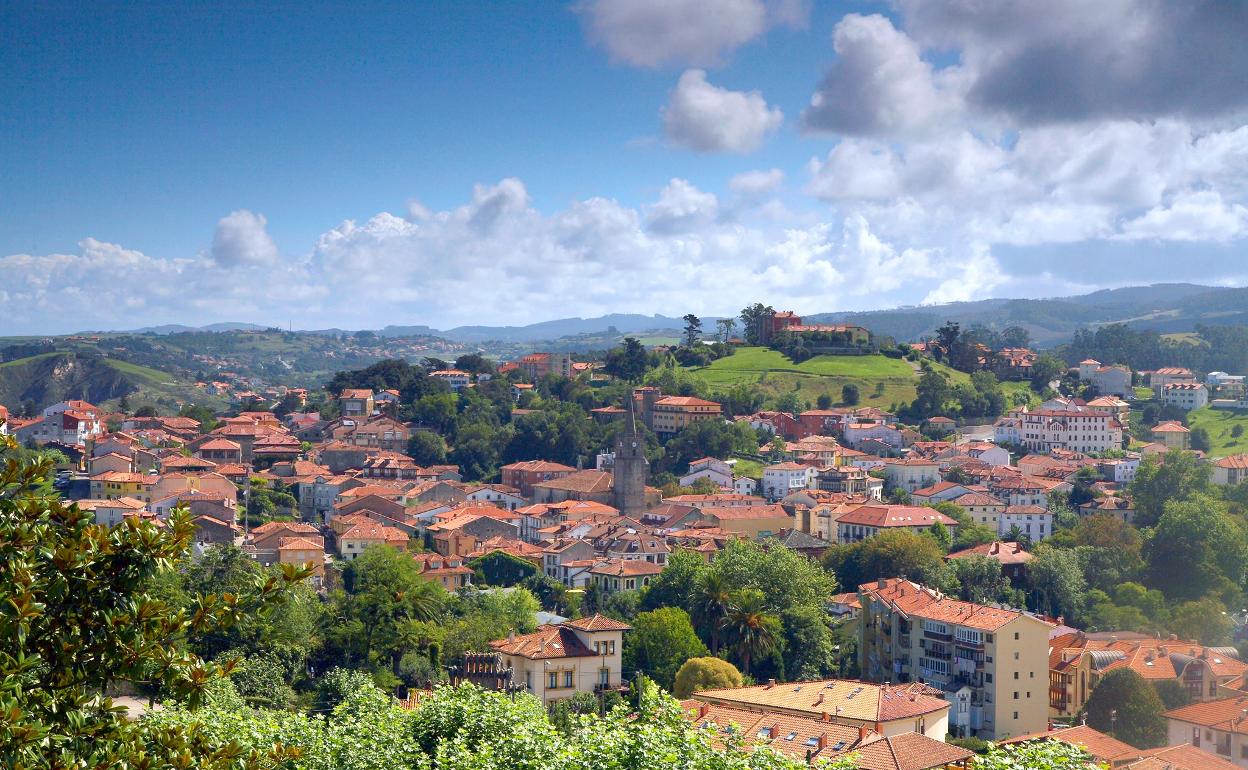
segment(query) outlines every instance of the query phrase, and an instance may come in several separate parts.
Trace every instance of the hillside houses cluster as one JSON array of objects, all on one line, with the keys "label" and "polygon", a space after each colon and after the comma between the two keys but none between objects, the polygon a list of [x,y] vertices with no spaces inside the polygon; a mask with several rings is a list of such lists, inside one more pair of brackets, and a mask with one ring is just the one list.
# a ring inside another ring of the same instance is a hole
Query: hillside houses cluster
[{"label": "hillside houses cluster", "polygon": [[[624,421],[613,448],[587,469],[538,458],[502,465],[498,483],[467,482],[454,464],[423,466],[404,453],[416,427],[397,418],[397,393],[353,388],[339,393],[339,416],[240,410],[206,433],[195,419],[111,414],[85,401],[66,401],[4,427],[24,442],[62,448],[82,476],[66,482],[65,492],[106,527],[137,519],[165,523],[176,508],[187,508],[195,525],[195,548],[232,543],[261,563],[312,564],[317,585],[325,587],[339,565],[380,544],[406,551],[426,578],[453,592],[471,586],[480,560],[497,555],[531,564],[535,571],[574,589],[594,588],[605,594],[646,588],[680,549],[708,560],[735,540],[777,541],[811,557],[891,531],[956,533],[965,523],[930,506],[950,502],[997,538],[946,558],[990,557],[1016,585],[1025,582],[1031,546],[1056,532],[1051,500],[1089,482],[1096,496],[1076,511],[1131,522],[1135,513],[1127,490],[1144,455],[1190,449],[1190,431],[1176,420],[1153,426],[1153,443],[1123,452],[1131,377],[1126,390],[1084,399],[1057,398],[1003,415],[992,427],[992,441],[962,437],[948,418],[934,418],[919,429],[876,407],[757,412],[732,418],[760,431],[755,475],[742,474],[743,458],[702,457],[687,464],[676,495],[650,486],[641,428],[663,436],[702,421],[727,419],[717,402],[637,387],[620,406],[596,411],[589,419]],[[1188,750],[1248,760],[1234,706],[1248,707],[1248,667],[1234,650],[1181,640],[1084,633],[1030,612],[958,601],[902,576],[888,576],[827,600],[830,613],[855,617],[862,682],[761,683],[738,689],[701,691],[683,705],[699,726],[729,718],[800,756],[924,756],[936,763],[906,767],[958,767],[970,754],[943,742],[946,733],[990,739],[1078,741],[1125,768],[1162,755],[1130,749],[1083,727],[1053,730],[1051,721],[1072,721],[1100,677],[1123,666],[1185,687],[1196,702],[1169,713],[1174,763]],[[475,675],[495,677],[502,671],[546,702],[622,686],[620,654],[628,625],[597,616],[544,624],[532,633],[495,640]],[[1183,370],[1164,369],[1146,375],[1158,398],[1206,387]],[[1248,454],[1210,460],[1215,484],[1248,481]],[[547,354],[518,363],[534,373],[563,371],[563,357]],[[273,506],[258,526],[247,525],[241,511],[258,498]],[[475,384],[464,371],[434,372],[454,390]],[[1078,376],[1116,378],[1116,369],[1088,360]],[[1027,367],[1027,356],[1014,350],[1001,366]]]}]

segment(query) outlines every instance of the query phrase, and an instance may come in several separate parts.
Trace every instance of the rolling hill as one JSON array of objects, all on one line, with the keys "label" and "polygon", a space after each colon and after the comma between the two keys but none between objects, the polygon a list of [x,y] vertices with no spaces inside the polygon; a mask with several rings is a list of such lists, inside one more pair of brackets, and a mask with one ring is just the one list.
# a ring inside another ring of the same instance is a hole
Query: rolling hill
[{"label": "rolling hill", "polygon": [[[911,402],[915,397],[919,372],[909,362],[880,355],[854,356],[817,356],[796,364],[777,351],[762,347],[742,347],[732,355],[719,359],[706,366],[690,370],[693,377],[706,384],[712,392],[723,391],[740,384],[758,385],[772,399],[792,391],[805,401],[815,402],[820,395],[828,394],[836,404],[841,401],[843,385],[850,384],[858,385],[861,405],[887,407]],[[968,375],[935,363],[936,368],[956,383],[969,381]]]},{"label": "rolling hill", "polygon": [[1219,325],[1248,323],[1248,289],[1170,283],[1102,290],[1083,295],[1048,299],[996,299],[874,311],[814,314],[806,318],[812,323],[852,323],[867,327],[877,334],[891,336],[900,341],[912,341],[934,334],[936,328],[951,320],[967,326],[979,323],[998,329],[1014,325],[1026,327],[1037,345],[1047,348],[1066,342],[1078,328],[1121,322],[1137,329],[1152,329],[1163,333],[1191,331],[1199,324]]},{"label": "rolling hill", "polygon": [[66,352],[51,352],[0,363],[0,403],[15,409],[32,404],[36,410],[66,399],[82,399],[101,406],[112,407],[124,396],[133,408],[146,404],[154,405],[163,413],[173,413],[184,403],[192,401],[214,407],[222,407],[226,404],[218,398],[205,395],[188,381],[155,369],[104,356]]}]

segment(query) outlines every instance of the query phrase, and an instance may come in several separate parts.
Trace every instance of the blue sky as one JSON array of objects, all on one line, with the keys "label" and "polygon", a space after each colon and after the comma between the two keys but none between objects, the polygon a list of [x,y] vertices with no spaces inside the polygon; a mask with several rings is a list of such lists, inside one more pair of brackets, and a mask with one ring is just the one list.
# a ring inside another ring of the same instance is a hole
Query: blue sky
[{"label": "blue sky", "polygon": [[1001,296],[1045,296],[1150,281],[1248,282],[1243,238],[1248,234],[1247,4],[1054,1],[1043,8],[1008,1],[985,13],[971,0],[812,3],[801,0],[584,0],[578,3],[127,4],[7,3],[0,10],[0,320],[0,334],[238,320],[363,327],[397,323],[516,323],[605,312],[730,313],[754,298],[806,312]]},{"label": "blue sky", "polygon": [[[0,112],[6,141],[0,146],[0,166],[6,169],[0,196],[7,214],[0,222],[0,253],[71,249],[86,234],[168,256],[191,256],[208,245],[216,219],[237,208],[264,211],[277,242],[301,247],[344,218],[365,217],[416,198],[434,209],[457,205],[474,184],[514,176],[524,180],[538,210],[554,210],[573,200],[602,194],[632,205],[651,198],[674,175],[716,188],[741,169],[741,159],[669,148],[661,142],[659,109],[673,83],[673,68],[639,69],[613,63],[585,40],[577,14],[567,2],[500,3],[428,2],[334,4],[150,4],[12,3],[0,10],[0,27],[18,31],[15,45],[0,46]],[[728,88],[759,89],[788,112],[801,110],[831,56],[827,40],[838,11],[820,5],[806,30],[781,29],[739,51],[715,78]],[[755,159],[765,166],[799,166],[830,142],[805,139],[790,124]]]}]

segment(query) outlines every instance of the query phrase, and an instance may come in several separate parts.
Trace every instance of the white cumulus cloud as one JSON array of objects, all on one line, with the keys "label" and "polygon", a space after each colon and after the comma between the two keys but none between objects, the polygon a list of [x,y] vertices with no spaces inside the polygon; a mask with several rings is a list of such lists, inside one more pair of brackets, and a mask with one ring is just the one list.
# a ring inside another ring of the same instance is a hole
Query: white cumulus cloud
[{"label": "white cumulus cloud", "polygon": [[668,105],[663,109],[663,126],[667,138],[674,143],[697,151],[747,153],[759,148],[768,137],[778,129],[783,121],[783,114],[779,108],[770,107],[758,91],[740,92],[718,87],[708,82],[705,71],[694,69],[683,73],[671,94]]}]

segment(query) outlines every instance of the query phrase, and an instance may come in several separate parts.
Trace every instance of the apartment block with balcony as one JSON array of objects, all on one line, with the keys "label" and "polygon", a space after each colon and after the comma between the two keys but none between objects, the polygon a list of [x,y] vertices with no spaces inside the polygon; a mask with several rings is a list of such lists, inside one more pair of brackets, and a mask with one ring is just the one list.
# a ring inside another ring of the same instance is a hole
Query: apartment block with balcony
[{"label": "apartment block with balcony", "polygon": [[941,690],[951,706],[949,722],[950,734],[996,740],[1047,729],[1049,694],[1048,637],[1053,625],[1029,613],[953,600],[937,591],[903,579],[884,579],[858,588],[862,611],[859,617],[859,661],[863,677],[872,681],[919,682]]}]

